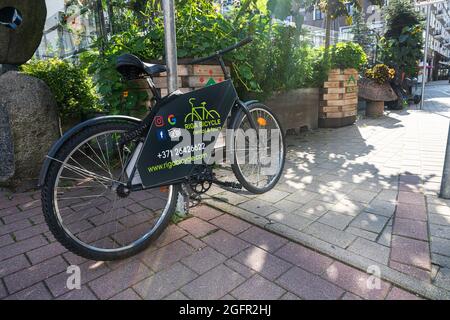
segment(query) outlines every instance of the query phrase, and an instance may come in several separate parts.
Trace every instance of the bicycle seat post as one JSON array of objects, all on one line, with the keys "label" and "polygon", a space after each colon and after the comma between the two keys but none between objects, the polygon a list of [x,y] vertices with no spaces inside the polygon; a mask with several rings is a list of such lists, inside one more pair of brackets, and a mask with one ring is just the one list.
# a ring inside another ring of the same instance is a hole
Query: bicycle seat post
[{"label": "bicycle seat post", "polygon": [[222,55],[219,53],[217,53],[218,59],[224,74],[225,79],[227,80],[231,79],[231,76],[228,71],[224,62]]}]

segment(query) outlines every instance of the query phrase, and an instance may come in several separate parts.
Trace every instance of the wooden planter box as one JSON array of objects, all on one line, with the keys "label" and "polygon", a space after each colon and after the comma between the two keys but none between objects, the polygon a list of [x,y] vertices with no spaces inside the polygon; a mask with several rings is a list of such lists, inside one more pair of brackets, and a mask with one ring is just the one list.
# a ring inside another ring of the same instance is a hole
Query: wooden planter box
[{"label": "wooden planter box", "polygon": [[[188,92],[216,83],[224,81],[224,75],[220,66],[210,64],[192,65],[182,64],[187,62],[189,60],[180,60],[177,70],[178,74],[178,89],[184,93]],[[153,76],[153,80],[156,86],[160,91],[161,96],[165,96],[168,94],[167,83],[167,73],[162,73],[157,75]],[[151,99],[152,95],[145,79],[133,80],[136,85],[138,90],[145,90]],[[150,103],[150,100],[145,102],[149,107]],[[152,63],[158,63],[157,61]]]},{"label": "wooden planter box", "polygon": [[328,128],[336,128],[352,124],[356,121],[358,98],[358,73],[356,69],[331,69],[328,75],[328,79],[324,84],[322,91],[319,112],[319,127]]},{"label": "wooden planter box", "polygon": [[285,131],[291,129],[298,131],[304,128],[308,128],[310,130],[318,128],[319,99],[320,97],[320,92],[319,88],[303,88],[301,89],[294,89],[286,92],[276,93],[267,100],[265,102],[278,117]]}]

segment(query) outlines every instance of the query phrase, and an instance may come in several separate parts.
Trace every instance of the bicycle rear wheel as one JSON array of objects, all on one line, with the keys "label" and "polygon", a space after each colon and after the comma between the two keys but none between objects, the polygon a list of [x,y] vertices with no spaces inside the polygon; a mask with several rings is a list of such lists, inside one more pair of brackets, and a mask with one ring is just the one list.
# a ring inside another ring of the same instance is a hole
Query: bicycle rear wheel
[{"label": "bicycle rear wheel", "polygon": [[175,185],[159,188],[132,192],[125,187],[129,177],[125,166],[137,147],[138,142],[129,142],[122,149],[118,143],[123,133],[134,128],[135,124],[124,122],[108,122],[84,129],[69,139],[57,153],[49,169],[42,191],[42,203],[45,219],[55,238],[69,250],[88,259],[99,260],[113,260],[120,259],[133,255],[147,247],[166,227],[175,208],[179,187]]},{"label": "bicycle rear wheel", "polygon": [[281,177],[283,171],[285,160],[285,142],[282,128],[276,116],[272,113],[268,107],[260,103],[254,103],[249,108],[250,113],[258,129],[259,134],[257,139],[256,131],[251,127],[250,121],[244,112],[237,115],[233,122],[232,126],[235,132],[233,145],[234,153],[234,160],[231,166],[236,177],[243,187],[250,192],[257,194],[265,193],[273,188]]}]

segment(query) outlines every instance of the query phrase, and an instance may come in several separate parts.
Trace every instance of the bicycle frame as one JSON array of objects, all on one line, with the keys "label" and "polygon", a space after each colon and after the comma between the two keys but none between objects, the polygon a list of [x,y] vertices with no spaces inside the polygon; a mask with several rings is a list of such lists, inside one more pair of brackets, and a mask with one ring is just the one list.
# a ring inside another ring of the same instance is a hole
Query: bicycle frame
[{"label": "bicycle frame", "polygon": [[[195,161],[207,162],[211,155],[216,139],[231,111],[235,108],[234,116],[244,111],[250,121],[251,128],[258,129],[249,113],[248,104],[240,101],[230,78],[223,82],[180,95],[170,96],[162,99],[158,98],[156,104],[144,121],[151,124],[147,132],[146,137],[137,157],[130,157],[131,162],[127,164],[127,168],[131,166],[131,172],[126,186],[131,190],[151,188],[184,182],[192,173],[197,163],[191,163]],[[192,155],[195,149],[201,149],[194,158],[188,157],[189,161],[184,162],[180,160],[177,162],[172,160],[173,152],[178,153],[177,148],[179,141],[171,138],[170,132],[174,132],[179,129],[183,129],[190,133],[190,142],[194,141],[194,145],[189,144],[187,153]],[[197,141],[202,137],[205,131],[211,135],[209,142],[201,139],[200,146]],[[139,185],[132,185],[136,174],[139,174]]]}]

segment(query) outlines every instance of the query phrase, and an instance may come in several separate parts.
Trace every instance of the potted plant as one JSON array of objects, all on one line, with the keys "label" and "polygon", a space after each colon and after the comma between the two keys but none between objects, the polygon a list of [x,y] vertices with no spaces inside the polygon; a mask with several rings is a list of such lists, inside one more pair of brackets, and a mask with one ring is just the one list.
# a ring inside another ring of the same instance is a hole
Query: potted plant
[{"label": "potted plant", "polygon": [[352,124],[356,121],[358,97],[358,87],[359,71],[367,62],[367,57],[360,45],[350,42],[348,43],[338,43],[330,48],[329,61],[325,57],[323,63],[323,67],[326,71],[325,80],[323,86],[323,92],[319,109],[319,127],[332,128],[340,127]]},{"label": "potted plant", "polygon": [[395,74],[395,70],[384,64],[378,64],[373,67],[366,70],[365,74],[365,78],[361,79],[359,83],[359,97],[367,100],[366,111],[366,116],[371,117],[378,117],[383,115],[385,101],[392,101],[398,98],[389,83],[390,80],[394,78]]}]

